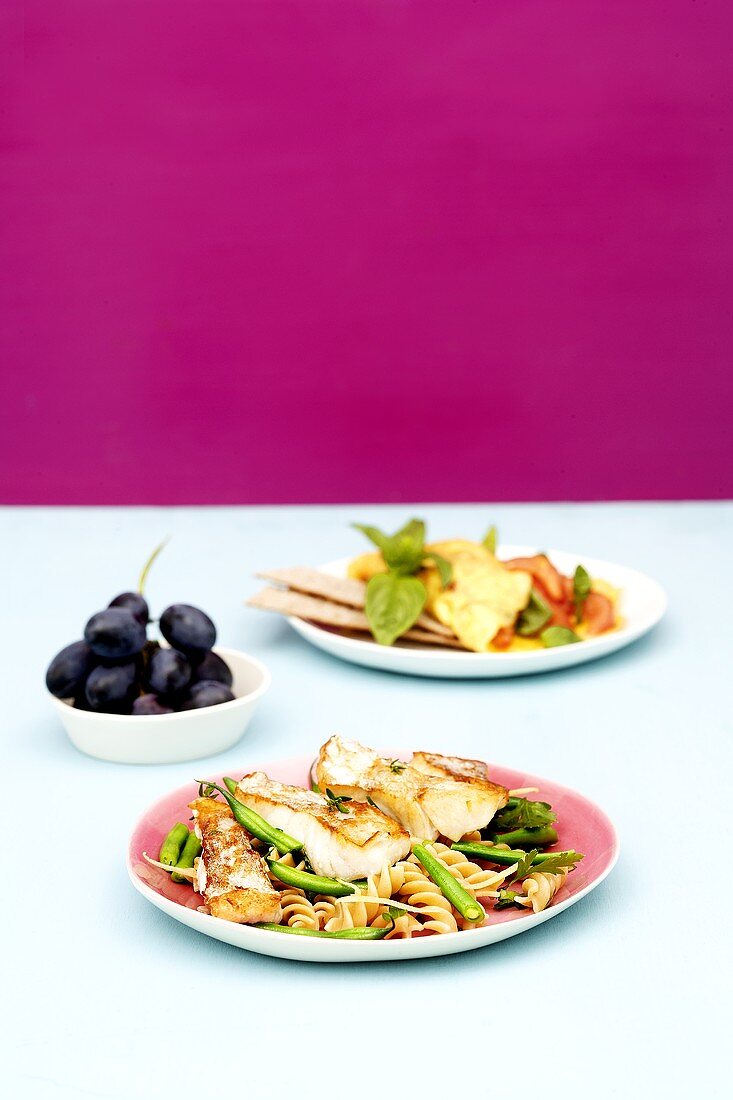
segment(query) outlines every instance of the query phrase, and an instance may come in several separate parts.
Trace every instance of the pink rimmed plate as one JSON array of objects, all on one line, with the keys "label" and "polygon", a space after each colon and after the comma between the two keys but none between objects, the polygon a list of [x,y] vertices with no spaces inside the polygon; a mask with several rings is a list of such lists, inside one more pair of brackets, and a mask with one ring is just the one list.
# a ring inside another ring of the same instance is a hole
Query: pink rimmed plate
[{"label": "pink rimmed plate", "polygon": [[[187,885],[174,884],[167,873],[146,863],[143,851],[156,858],[163,838],[175,822],[189,820],[188,804],[197,794],[197,785],[193,781],[165,795],[148,808],[135,827],[128,847],[127,868],[134,887],[151,903],[175,919],[208,936],[257,953],[303,961],[330,962],[395,961],[444,955],[485,947],[531,929],[556,916],[588,894],[606,878],[618,859],[619,844],[612,822],[598,806],[580,794],[559,784],[506,768],[490,765],[491,779],[510,788],[537,786],[540,793],[530,796],[550,802],[558,817],[558,849],[574,848],[586,855],[575,871],[571,873],[549,908],[537,914],[512,909],[490,914],[487,923],[479,928],[441,935],[423,936],[409,940],[369,941],[363,942],[290,935],[227,922],[198,911],[203,900]],[[299,757],[259,765],[274,780],[308,787],[311,757]],[[412,752],[390,750],[389,755],[409,760]]]}]

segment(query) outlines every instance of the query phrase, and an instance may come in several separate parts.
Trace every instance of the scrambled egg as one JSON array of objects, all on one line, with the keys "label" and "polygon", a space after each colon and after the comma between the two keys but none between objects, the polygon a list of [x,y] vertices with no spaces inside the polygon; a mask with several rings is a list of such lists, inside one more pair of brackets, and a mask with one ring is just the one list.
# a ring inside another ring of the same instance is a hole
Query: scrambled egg
[{"label": "scrambled egg", "polygon": [[[446,590],[442,588],[437,568],[433,566],[422,569],[418,575],[427,589],[426,610],[451,629],[466,648],[475,652],[499,652],[491,643],[501,628],[513,626],[528,603],[532,586],[532,577],[528,572],[508,569],[480,544],[466,540],[454,539],[425,546],[426,553],[433,551],[450,561],[453,567],[453,582]],[[349,576],[366,582],[376,574],[388,571],[381,554],[377,551],[363,554],[351,562],[348,571]],[[510,645],[500,652],[513,652],[542,649],[543,645],[539,638],[514,635]],[[592,590],[604,595],[616,606],[619,592],[605,581],[593,579]],[[581,639],[587,635],[582,621],[575,629]],[[614,629],[624,624],[618,617]]]},{"label": "scrambled egg", "polygon": [[492,553],[479,544],[461,540],[451,540],[426,547],[427,552],[432,550],[449,560],[453,567],[453,582],[448,589],[442,591],[435,566],[425,570],[423,578],[428,592],[426,607],[440,621],[451,628],[466,648],[476,652],[489,652],[492,640],[501,628],[513,625],[519,613],[527,606],[532,586],[532,576],[524,571],[510,571],[494,557]]},{"label": "scrambled egg", "polygon": [[[418,573],[427,590],[426,610],[451,629],[466,648],[478,652],[490,652],[490,643],[500,629],[513,624],[521,611],[527,606],[532,585],[531,574],[521,571],[510,571],[480,544],[458,539],[426,545],[426,553],[433,551],[450,561],[453,567],[453,581],[447,590],[442,589],[437,569],[433,565]],[[365,581],[386,569],[381,552],[363,554],[351,563],[348,575]]]}]

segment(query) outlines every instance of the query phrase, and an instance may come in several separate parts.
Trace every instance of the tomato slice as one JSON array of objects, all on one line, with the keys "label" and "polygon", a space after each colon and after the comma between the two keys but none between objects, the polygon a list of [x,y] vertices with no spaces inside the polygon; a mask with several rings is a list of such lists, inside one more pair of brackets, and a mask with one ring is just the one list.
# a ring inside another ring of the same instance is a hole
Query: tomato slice
[{"label": "tomato slice", "polygon": [[615,616],[613,604],[606,596],[596,592],[590,592],[585,601],[582,611],[582,621],[585,626],[589,636],[594,636],[602,633],[612,628],[615,624]]},{"label": "tomato slice", "polygon": [[515,632],[513,627],[502,627],[500,629],[492,640],[491,645],[498,649],[508,649],[512,642],[515,636]]},{"label": "tomato slice", "polygon": [[535,581],[540,583],[551,600],[560,603],[565,597],[565,579],[545,555],[536,555],[532,557],[510,559],[502,563],[510,570],[522,570],[530,573]]}]

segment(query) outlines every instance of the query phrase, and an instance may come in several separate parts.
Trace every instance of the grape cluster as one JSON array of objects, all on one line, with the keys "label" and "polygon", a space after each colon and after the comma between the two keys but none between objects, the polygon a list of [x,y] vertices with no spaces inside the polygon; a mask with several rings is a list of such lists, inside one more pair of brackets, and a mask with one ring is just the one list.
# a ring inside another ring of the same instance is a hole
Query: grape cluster
[{"label": "grape cluster", "polygon": [[159,618],[160,632],[171,648],[147,639],[149,609],[146,600],[139,593],[125,592],[113,599],[107,608],[93,615],[86,624],[83,640],[68,645],[53,658],[46,673],[46,686],[55,697],[72,701],[75,708],[112,714],[157,715],[207,707],[233,700],[231,671],[224,660],[212,651],[216,638],[216,626],[203,611],[186,604],[173,604]]}]

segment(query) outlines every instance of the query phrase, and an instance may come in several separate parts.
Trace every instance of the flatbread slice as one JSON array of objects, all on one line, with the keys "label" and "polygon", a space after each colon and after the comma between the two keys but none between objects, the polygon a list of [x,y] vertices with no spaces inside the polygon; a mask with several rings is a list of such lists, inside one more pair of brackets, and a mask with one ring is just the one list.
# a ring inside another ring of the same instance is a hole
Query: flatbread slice
[{"label": "flatbread slice", "polygon": [[[247,601],[247,605],[259,609],[273,611],[288,616],[294,616],[351,631],[367,633],[372,637],[367,618],[363,611],[337,604],[327,600],[288,590],[271,587],[259,591]],[[447,637],[413,627],[397,640],[412,640],[427,644],[450,646],[463,648],[455,637]]]},{"label": "flatbread slice", "polygon": [[259,571],[256,575],[261,579],[277,584],[284,585],[303,593],[323,597],[334,602],[360,609],[364,609],[366,585],[362,581],[333,576],[309,567],[300,566]]},{"label": "flatbread slice", "polygon": [[[275,569],[258,572],[257,576],[264,580],[284,585],[301,593],[322,597],[326,600],[361,610],[365,607],[366,595],[366,584],[360,580],[336,577],[309,567],[300,566]],[[427,631],[449,638],[455,637],[452,630],[431,615],[424,613],[417,620],[416,625]]]}]

